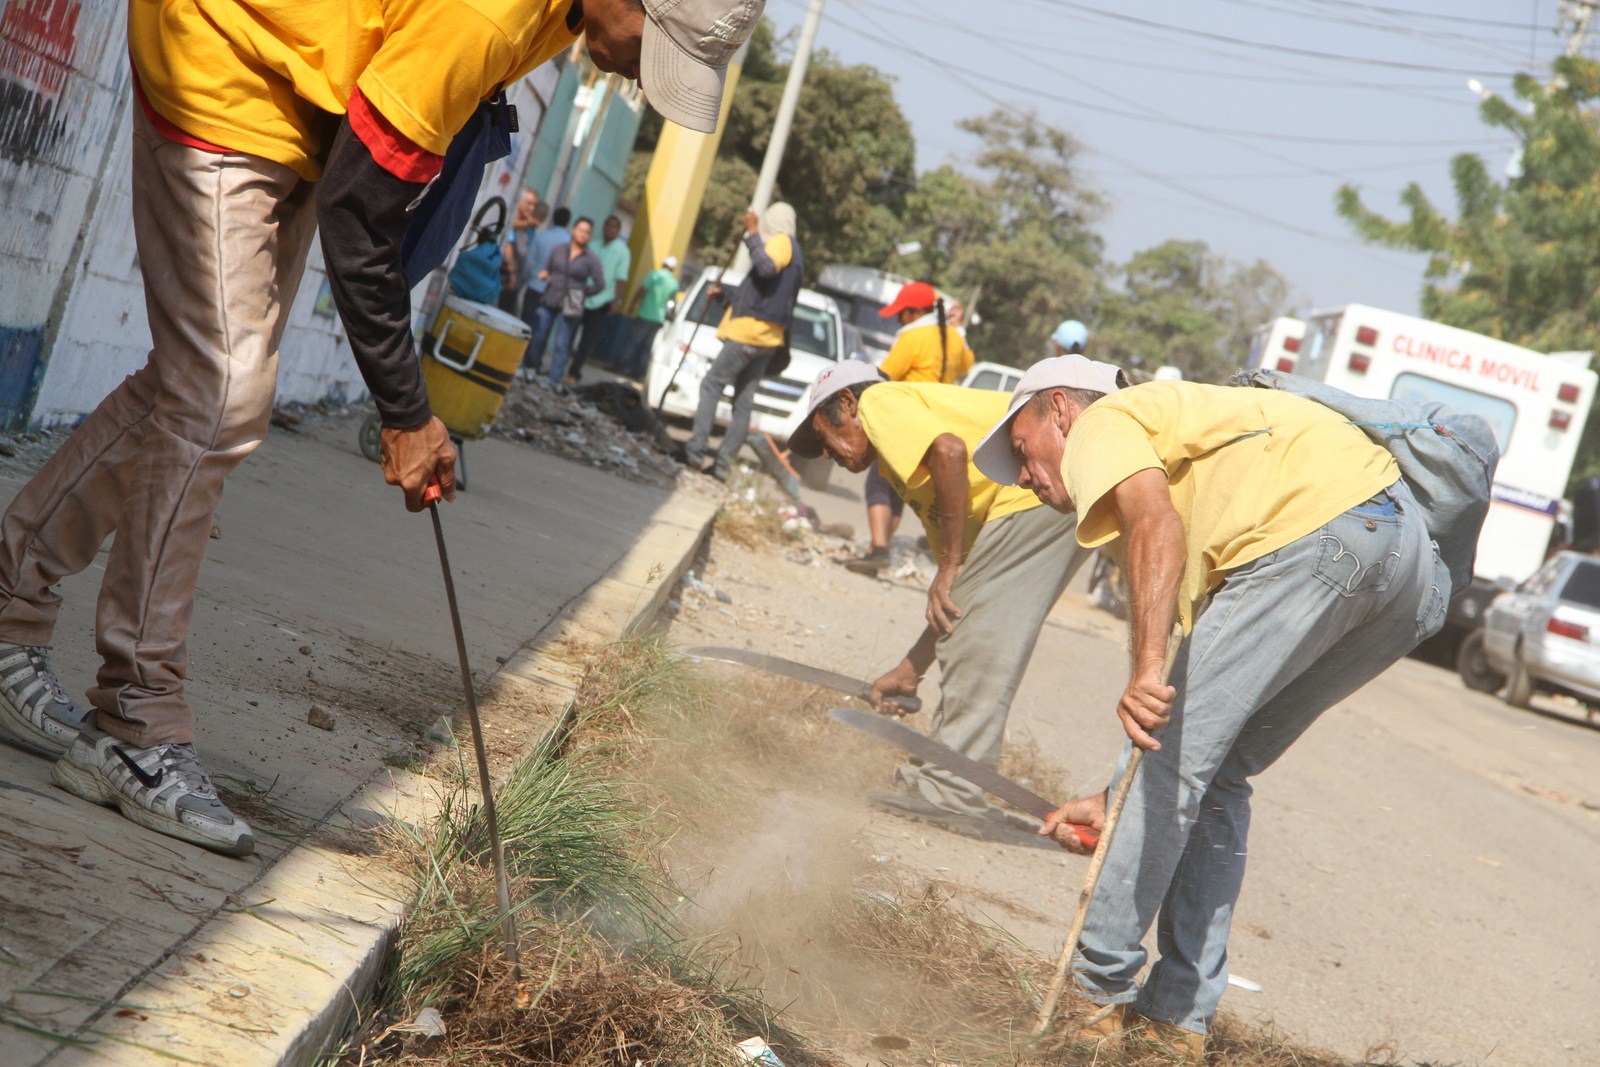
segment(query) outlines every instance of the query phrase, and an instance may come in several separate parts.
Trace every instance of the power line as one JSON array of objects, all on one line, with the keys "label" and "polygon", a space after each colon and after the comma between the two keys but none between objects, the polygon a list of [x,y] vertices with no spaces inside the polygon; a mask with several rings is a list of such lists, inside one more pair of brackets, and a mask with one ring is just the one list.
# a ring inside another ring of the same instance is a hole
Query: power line
[{"label": "power line", "polygon": [[1465,76],[1479,74],[1477,70],[1460,67],[1449,67],[1396,60],[1347,55],[1266,42],[1259,42],[1189,27],[1175,26],[1119,12],[1108,12],[1069,0],[1035,0],[1045,5],[1067,9],[1095,18],[1125,23],[1171,34],[1175,33],[1280,55],[1294,55],[1321,61],[1341,62],[1350,64]]},{"label": "power line", "polygon": [[[1354,239],[1315,231],[1229,202],[1212,194],[1187,187],[1175,179],[1154,172],[1125,157],[1097,148],[1085,148],[1090,152],[1125,167],[1140,177],[1212,206],[1230,214],[1321,241],[1343,244],[1367,258],[1390,265],[1394,262],[1382,252]],[[973,72],[958,70],[901,42],[891,41],[835,19],[834,23],[884,47],[911,55],[946,77],[965,85],[971,91],[1003,110],[1015,114],[1023,114],[1014,104],[983,89],[972,81]]]}]

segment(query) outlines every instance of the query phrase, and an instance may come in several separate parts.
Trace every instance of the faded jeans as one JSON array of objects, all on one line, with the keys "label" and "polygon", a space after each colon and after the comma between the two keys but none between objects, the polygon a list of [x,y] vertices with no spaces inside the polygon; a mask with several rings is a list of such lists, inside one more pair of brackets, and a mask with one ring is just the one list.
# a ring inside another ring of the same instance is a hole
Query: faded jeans
[{"label": "faded jeans", "polygon": [[691,437],[686,446],[686,453],[691,463],[698,466],[708,445],[717,405],[730,384],[734,389],[730,422],[715,459],[715,470],[724,475],[730,470],[747,436],[758,386],[772,355],[778,350],[774,347],[760,347],[728,340],[724,345],[703,380]]},{"label": "faded jeans", "polygon": [[[1281,549],[1232,572],[1208,602],[1179,653],[1170,680],[1178,689],[1169,724],[1157,735],[1162,748],[1146,753],[1109,849],[1073,967],[1082,994],[1101,1004],[1133,1002],[1142,1016],[1204,1034],[1227,985],[1227,938],[1245,867],[1252,778],[1280,757],[1323,711],[1353,693],[1443,626],[1450,589],[1449,576],[1418,517],[1414,499],[1403,481],[1389,490]],[[1141,989],[1134,982],[1147,957],[1140,943],[1154,921],[1159,955]],[[1120,776],[1132,749],[1127,747],[1113,781]]]}]

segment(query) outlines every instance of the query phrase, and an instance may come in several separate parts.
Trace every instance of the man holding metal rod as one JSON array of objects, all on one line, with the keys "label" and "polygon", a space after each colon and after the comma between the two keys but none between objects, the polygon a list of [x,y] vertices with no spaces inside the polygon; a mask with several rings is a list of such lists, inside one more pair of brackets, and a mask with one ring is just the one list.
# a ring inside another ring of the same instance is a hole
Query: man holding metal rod
[{"label": "man holding metal rod", "polygon": [[[1110,1009],[1082,1036],[1105,1040],[1138,1028],[1182,1057],[1197,1059],[1227,981],[1227,938],[1244,871],[1253,777],[1277,760],[1324,710],[1354,692],[1443,625],[1452,582],[1393,454],[1346,417],[1316,402],[1284,392],[1169,381],[1146,383],[1110,396],[1049,385],[1049,367],[1074,355],[1044,360],[1023,376],[1005,417],[976,450],[976,463],[990,479],[1031,489],[1048,507],[1077,515],[1076,541],[1120,555],[1131,591],[1131,677],[1116,709],[1129,739],[1115,782],[1136,746],[1145,754],[1105,853],[1100,892],[1093,896],[1071,966],[1079,994]],[[1103,826],[1106,799],[1103,794],[1066,804],[1046,821],[1045,834],[1066,821]],[[1140,941],[1155,923],[1159,956],[1141,987],[1136,980],[1147,958]],[[1167,680],[1161,674],[1174,617],[1185,633]],[[1065,848],[1086,852],[1073,835],[1059,835]]]}]

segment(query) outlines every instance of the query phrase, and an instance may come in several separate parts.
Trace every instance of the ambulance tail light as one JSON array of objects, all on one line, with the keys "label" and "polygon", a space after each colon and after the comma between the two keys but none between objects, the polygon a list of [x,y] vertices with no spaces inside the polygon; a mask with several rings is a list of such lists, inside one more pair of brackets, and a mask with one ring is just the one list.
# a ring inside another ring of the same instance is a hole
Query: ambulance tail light
[{"label": "ambulance tail light", "polygon": [[1349,370],[1354,373],[1365,374],[1370,367],[1372,360],[1369,355],[1358,353],[1351,355],[1348,365]]},{"label": "ambulance tail light", "polygon": [[1568,411],[1553,411],[1548,425],[1553,429],[1563,431],[1569,428],[1571,421],[1571,415]]},{"label": "ambulance tail light", "polygon": [[1366,346],[1372,346],[1376,344],[1378,339],[1378,330],[1369,326],[1363,326],[1358,328],[1355,338],[1356,343]]},{"label": "ambulance tail light", "polygon": [[1576,403],[1581,393],[1578,385],[1570,383],[1565,383],[1559,386],[1558,393],[1558,400],[1564,403]]},{"label": "ambulance tail light", "polygon": [[1287,357],[1280,357],[1276,364],[1276,368],[1279,372],[1288,373],[1293,372],[1296,365],[1295,360]]},{"label": "ambulance tail light", "polygon": [[1546,628],[1547,632],[1556,635],[1579,641],[1586,641],[1588,637],[1588,628],[1575,622],[1557,617],[1551,617],[1547,623]]},{"label": "ambulance tail light", "polygon": [[1283,346],[1285,350],[1294,353],[1298,352],[1300,345],[1300,338],[1291,336],[1284,339]]}]

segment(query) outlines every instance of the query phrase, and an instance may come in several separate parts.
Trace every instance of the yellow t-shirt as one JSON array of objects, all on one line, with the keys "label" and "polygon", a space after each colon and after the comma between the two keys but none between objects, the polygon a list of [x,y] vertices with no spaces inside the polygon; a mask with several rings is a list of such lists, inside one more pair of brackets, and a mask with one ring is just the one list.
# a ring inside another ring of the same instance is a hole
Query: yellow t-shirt
[{"label": "yellow t-shirt", "polygon": [[406,137],[425,150],[441,156],[481,101],[563,50],[576,39],[565,24],[570,0],[137,0],[128,7],[130,54],[153,110],[189,135],[285,165],[307,180],[319,178],[329,116],[343,115],[353,86]]},{"label": "yellow t-shirt", "polygon": [[930,471],[923,464],[923,458],[935,439],[946,432],[964,440],[968,454],[968,502],[962,549],[964,559],[985,522],[1041,505],[1032,492],[992,482],[973,465],[971,457],[978,443],[1004,415],[1010,399],[1009,394],[934,383],[888,383],[869,386],[860,396],[859,415],[867,435],[876,450],[882,474],[922,522],[936,560],[941,548],[941,518]]},{"label": "yellow t-shirt", "polygon": [[1105,498],[1116,485],[1142,469],[1163,468],[1186,534],[1187,556],[1178,607],[1185,631],[1189,630],[1204,601],[1231,571],[1301,538],[1398,480],[1400,472],[1391,455],[1337,413],[1312,401],[1274,390],[1164,381],[1144,384],[1106,396],[1084,411],[1070,428],[1063,457],[1063,482],[1078,511],[1077,539],[1084,547],[1099,547],[1121,538],[1115,510]]},{"label": "yellow t-shirt", "polygon": [[[731,307],[724,316],[716,335],[718,340],[736,342],[757,347],[777,347],[783,343],[784,330],[782,326],[750,317],[732,318]],[[789,237],[784,234],[777,234],[767,240],[764,246],[766,252],[780,271],[793,260],[793,246]]]},{"label": "yellow t-shirt", "polygon": [[[958,328],[947,324],[945,328],[947,351],[941,354],[939,329],[935,315],[928,315],[905,327],[898,332],[889,352],[880,365],[880,369],[889,380],[909,382],[942,382],[952,384],[960,379],[973,364],[974,355]],[[945,370],[941,378],[941,364]]]}]

